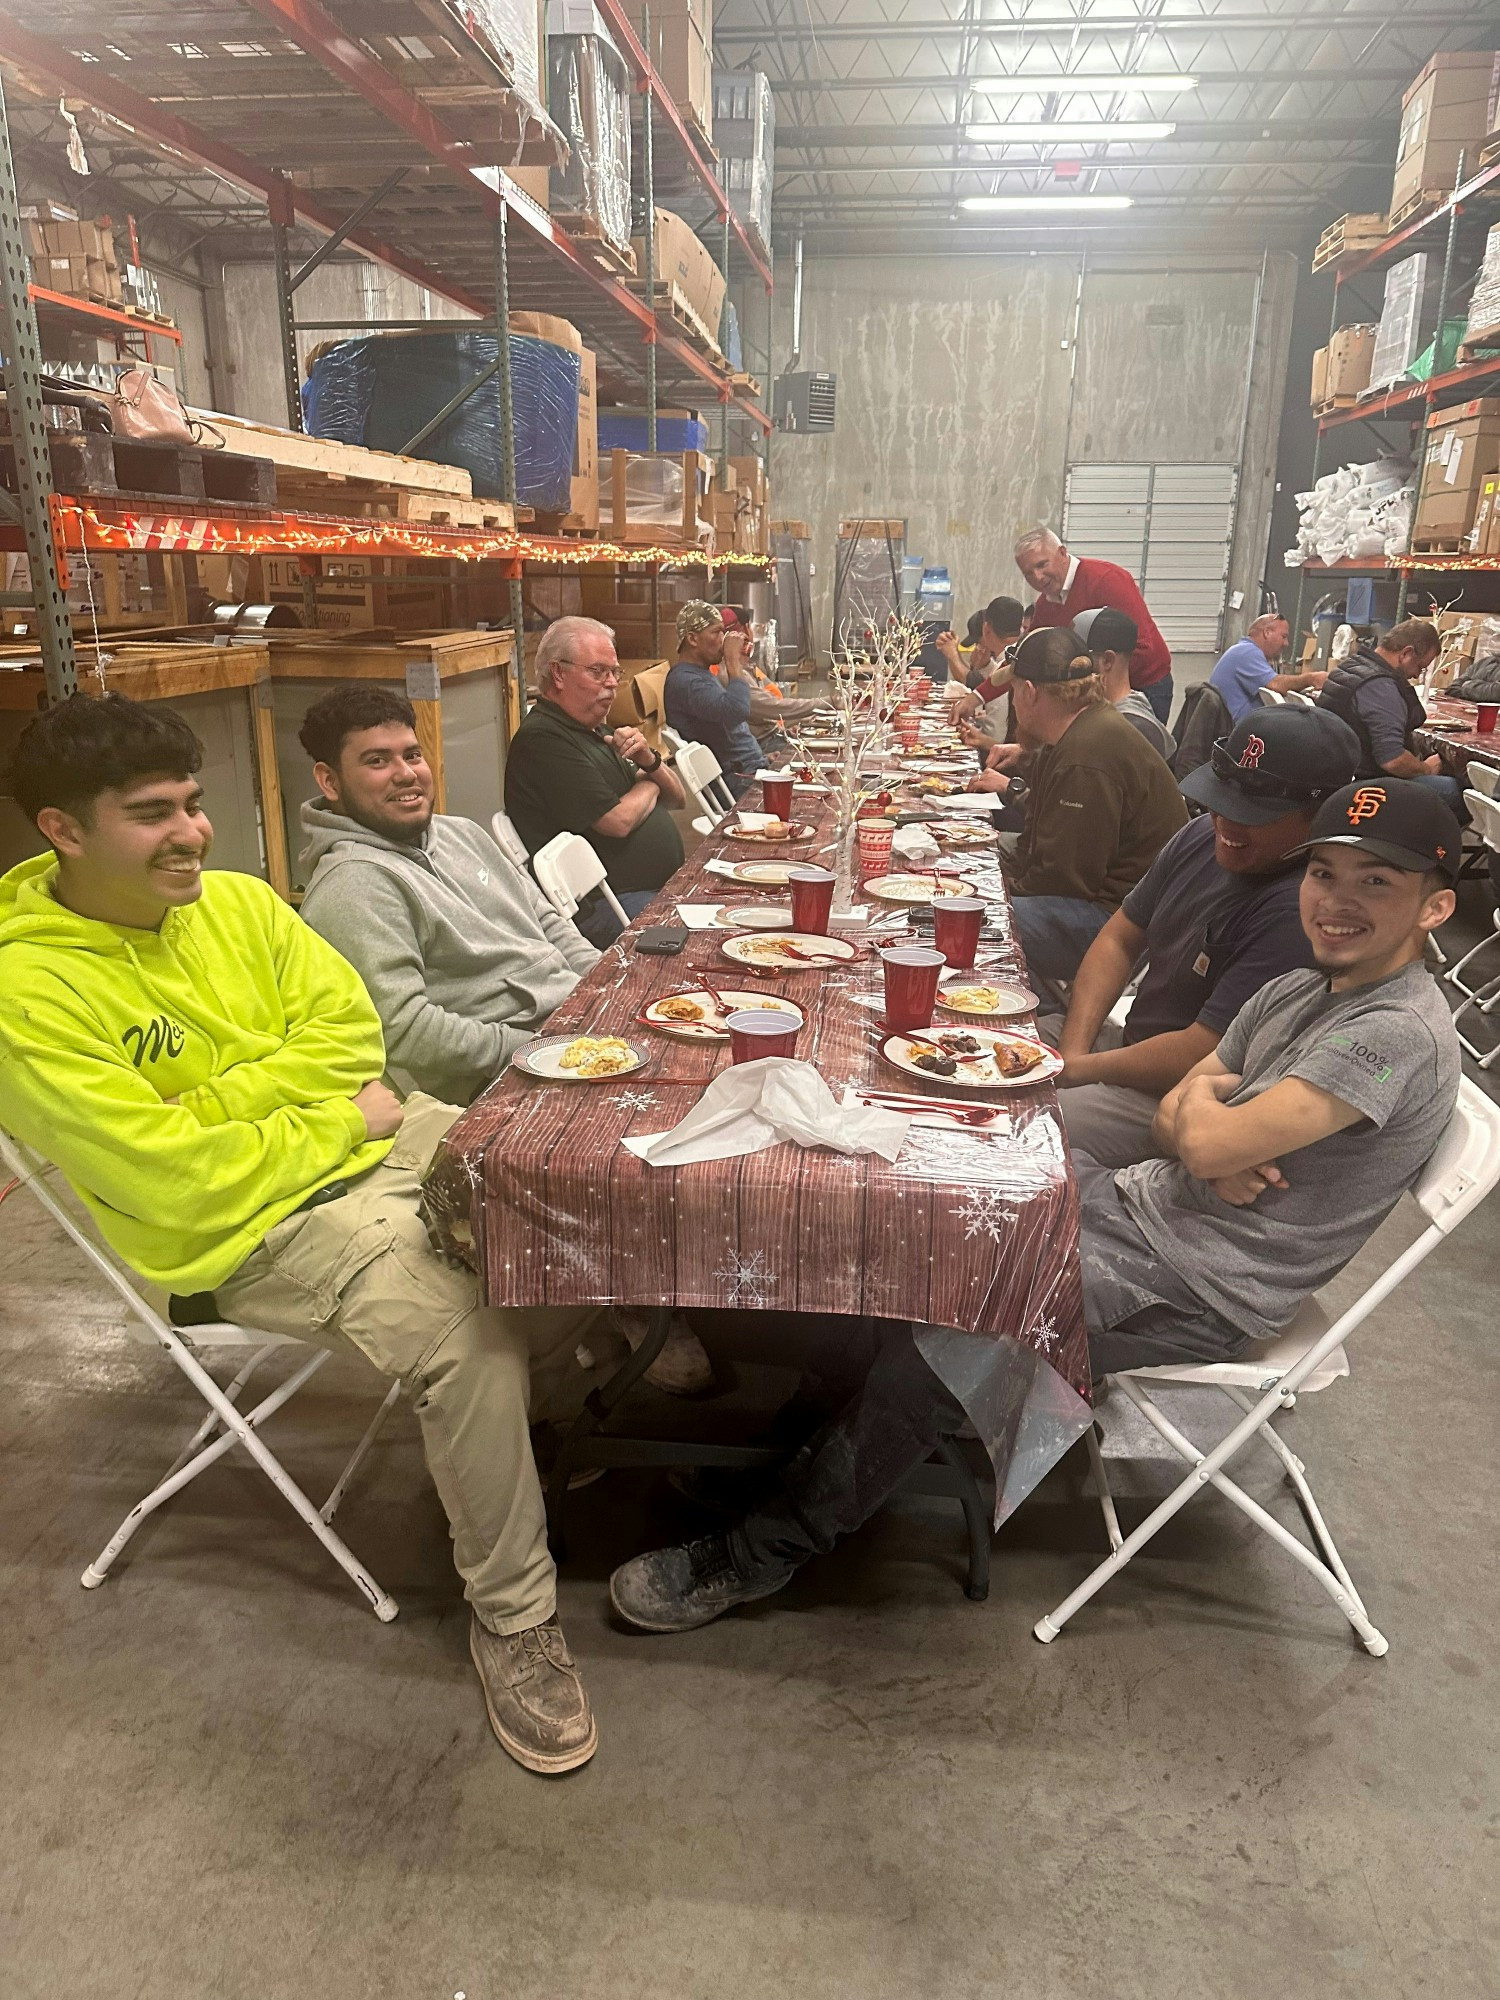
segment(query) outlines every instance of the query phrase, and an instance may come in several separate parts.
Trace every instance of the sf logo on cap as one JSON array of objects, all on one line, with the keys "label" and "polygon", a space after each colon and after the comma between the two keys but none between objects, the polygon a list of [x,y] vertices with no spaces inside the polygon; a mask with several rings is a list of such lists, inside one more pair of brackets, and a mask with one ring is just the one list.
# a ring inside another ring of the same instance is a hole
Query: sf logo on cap
[{"label": "sf logo on cap", "polygon": [[1357,827],[1362,821],[1377,816],[1387,802],[1387,794],[1382,786],[1363,786],[1356,790],[1347,809],[1347,817],[1350,824]]},{"label": "sf logo on cap", "polygon": [[1265,753],[1264,740],[1253,734],[1247,738],[1239,763],[1241,769],[1252,769],[1258,767]]}]

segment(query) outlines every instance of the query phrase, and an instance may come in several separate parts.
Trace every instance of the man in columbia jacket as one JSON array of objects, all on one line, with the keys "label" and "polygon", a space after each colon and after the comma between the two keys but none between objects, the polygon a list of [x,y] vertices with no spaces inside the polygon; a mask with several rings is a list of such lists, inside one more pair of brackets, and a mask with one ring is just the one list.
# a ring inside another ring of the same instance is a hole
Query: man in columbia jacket
[{"label": "man in columbia jacket", "polygon": [[259,880],[203,867],[213,837],[196,777],[202,748],[170,709],[78,695],[45,712],[24,730],[13,761],[13,794],[53,850],[0,877],[0,1123],[59,1166],[116,1252],[141,1278],[170,1292],[179,1324],[225,1318],[336,1348],[347,1343],[412,1388],[430,1470],[449,1518],[456,1562],[472,1608],[471,1651],[499,1741],[527,1769],[557,1773],[588,1761],[598,1742],[592,1710],[555,1616],[555,1578],[527,1422],[532,1369],[563,1379],[592,1312],[572,1309],[497,1310],[480,1305],[474,1276],[451,1267],[431,1250],[419,1208],[423,1175],[458,1110],[418,1095],[403,1105],[381,1081],[386,1059],[378,1017],[354,970]]}]

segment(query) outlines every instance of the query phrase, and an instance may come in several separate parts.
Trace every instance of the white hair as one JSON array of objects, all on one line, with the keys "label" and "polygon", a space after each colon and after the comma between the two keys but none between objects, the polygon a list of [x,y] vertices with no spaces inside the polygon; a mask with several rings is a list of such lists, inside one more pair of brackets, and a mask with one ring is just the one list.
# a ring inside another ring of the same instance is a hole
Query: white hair
[{"label": "white hair", "polygon": [[1049,527],[1037,525],[1026,529],[1017,539],[1014,545],[1013,554],[1018,557],[1024,552],[1034,550],[1049,553],[1063,546],[1060,538]]},{"label": "white hair", "polygon": [[588,637],[599,637],[612,644],[615,636],[613,628],[593,618],[570,615],[555,619],[546,629],[539,642],[535,658],[535,671],[539,687],[552,679],[558,666],[571,663],[572,649],[579,640]]}]

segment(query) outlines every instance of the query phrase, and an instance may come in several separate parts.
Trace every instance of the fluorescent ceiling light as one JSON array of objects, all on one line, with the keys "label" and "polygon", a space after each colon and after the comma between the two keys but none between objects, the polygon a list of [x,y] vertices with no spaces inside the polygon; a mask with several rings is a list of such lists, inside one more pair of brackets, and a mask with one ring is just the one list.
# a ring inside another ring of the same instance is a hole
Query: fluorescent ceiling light
[{"label": "fluorescent ceiling light", "polygon": [[1175,123],[1120,120],[1071,120],[1046,122],[1019,122],[970,124],[965,131],[965,140],[978,143],[1052,143],[1127,142],[1166,139],[1175,132]]},{"label": "fluorescent ceiling light", "polygon": [[1055,75],[1023,75],[972,78],[969,86],[975,93],[990,96],[1012,96],[1066,94],[1162,93],[1196,90],[1199,78],[1189,75],[1155,74],[1113,75],[1083,72]]},{"label": "fluorescent ceiling light", "polygon": [[1096,195],[1029,195],[1017,196],[977,195],[964,197],[959,204],[964,211],[986,213],[1024,211],[1068,212],[1125,210],[1134,204],[1128,195],[1100,194]]}]

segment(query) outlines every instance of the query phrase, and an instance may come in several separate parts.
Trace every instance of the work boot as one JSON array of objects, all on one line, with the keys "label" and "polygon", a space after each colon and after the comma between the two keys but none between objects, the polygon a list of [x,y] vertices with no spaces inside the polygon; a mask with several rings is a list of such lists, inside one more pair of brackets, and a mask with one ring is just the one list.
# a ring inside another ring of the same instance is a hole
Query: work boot
[{"label": "work boot", "polygon": [[640,1555],[617,1568],[610,1580],[610,1597],[616,1611],[631,1624],[652,1632],[680,1632],[702,1627],[736,1606],[772,1595],[786,1585],[795,1573],[795,1564],[770,1563],[743,1569],[735,1560],[726,1536],[714,1536]]},{"label": "work boot", "polygon": [[[711,1390],[715,1381],[713,1366],[701,1343],[681,1314],[674,1312],[666,1343],[644,1376],[645,1382],[658,1390],[681,1396],[699,1396]],[[613,1315],[618,1328],[634,1353],[644,1344],[649,1334],[651,1314],[645,1309],[616,1307]]]},{"label": "work boot", "polygon": [[505,1636],[491,1632],[475,1614],[471,1621],[470,1651],[483,1688],[489,1719],[502,1747],[520,1764],[538,1773],[555,1774],[570,1771],[591,1759],[598,1745],[597,1727],[589,1700],[555,1615],[539,1624]]}]

